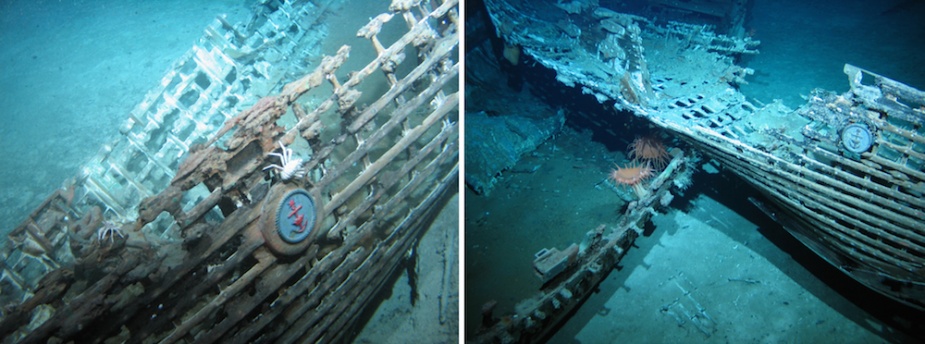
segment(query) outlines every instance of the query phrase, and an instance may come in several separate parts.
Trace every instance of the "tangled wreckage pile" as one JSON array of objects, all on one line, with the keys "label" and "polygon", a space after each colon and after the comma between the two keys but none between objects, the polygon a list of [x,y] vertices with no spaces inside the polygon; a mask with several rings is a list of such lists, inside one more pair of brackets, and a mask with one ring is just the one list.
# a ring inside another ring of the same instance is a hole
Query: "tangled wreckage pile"
[{"label": "tangled wreckage pile", "polygon": [[[446,1],[433,9],[428,2],[398,0],[356,34],[369,40],[378,54],[361,69],[347,73],[340,71],[352,47],[344,45],[332,57],[316,54],[327,28],[322,20],[338,2],[287,2],[262,5],[250,24],[233,26],[220,18],[135,109],[121,129],[122,138],[104,149],[66,188],[52,195],[11,233],[2,251],[2,315],[0,331],[5,342],[65,342],[75,340],[136,342],[338,342],[348,335],[371,299],[408,253],[443,199],[456,191],[458,168],[457,82],[458,68],[457,1]],[[446,286],[441,298],[444,313],[439,320],[454,319],[455,286]],[[392,44],[382,44],[377,35],[387,25],[405,33]],[[265,166],[279,165],[275,173],[264,172]]]},{"label": "tangled wreckage pile", "polygon": [[[891,298],[920,309],[925,308],[925,201],[925,92],[850,65],[844,67],[851,89],[842,95],[818,89],[800,109],[792,110],[779,103],[754,105],[734,87],[754,71],[735,65],[734,56],[757,53],[758,42],[744,35],[728,36],[714,33],[714,26],[655,20],[598,7],[597,1],[569,1],[547,2],[485,0],[489,15],[507,50],[523,54],[555,72],[557,81],[595,97],[598,101],[632,113],[681,138],[719,162],[767,195],[771,203],[754,202],[816,253],[853,278]],[[554,251],[560,258],[552,271],[560,276],[544,276],[542,295],[522,302],[514,313],[483,330],[480,341],[507,340],[533,341],[542,339],[593,289],[599,275],[611,269],[628,245],[603,245],[604,255],[582,250]],[[619,226],[603,237],[627,237],[630,242],[636,235],[627,235],[641,218],[631,217],[637,206],[659,205],[642,201],[631,204]],[[486,309],[486,323],[491,323],[491,309]],[[743,32],[732,27],[727,32]]]}]

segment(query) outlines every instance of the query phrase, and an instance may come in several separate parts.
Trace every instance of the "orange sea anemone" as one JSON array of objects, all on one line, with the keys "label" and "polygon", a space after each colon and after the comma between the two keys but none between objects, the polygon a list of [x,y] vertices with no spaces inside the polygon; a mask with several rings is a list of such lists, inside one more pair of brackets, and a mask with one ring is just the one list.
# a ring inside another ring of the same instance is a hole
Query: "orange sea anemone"
[{"label": "orange sea anemone", "polygon": [[637,137],[629,146],[629,155],[635,160],[641,160],[660,170],[667,166],[670,156],[665,146],[660,139],[654,136]]},{"label": "orange sea anemone", "polygon": [[616,185],[623,185],[632,187],[639,198],[642,198],[646,193],[643,181],[653,176],[654,171],[647,162],[645,165],[632,164],[624,167],[618,166],[610,172],[609,179]]}]

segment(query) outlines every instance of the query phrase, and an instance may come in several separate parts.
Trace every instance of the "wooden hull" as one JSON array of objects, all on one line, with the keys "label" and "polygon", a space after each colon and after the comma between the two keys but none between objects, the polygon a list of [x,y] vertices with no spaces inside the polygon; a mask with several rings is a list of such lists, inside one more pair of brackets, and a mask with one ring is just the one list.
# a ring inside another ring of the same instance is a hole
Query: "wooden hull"
[{"label": "wooden hull", "polygon": [[[657,23],[639,16],[620,13],[588,3],[583,7],[567,7],[516,1],[486,1],[489,14],[503,40],[510,46],[516,46],[535,61],[556,72],[556,79],[567,87],[574,87],[619,110],[632,112],[690,143],[766,194],[774,203],[767,211],[804,243],[835,266],[872,289],[915,308],[925,309],[925,140],[925,92],[850,65],[844,67],[852,90],[843,94],[814,90],[806,104],[795,111],[778,102],[755,105],[734,87],[755,71],[735,65],[733,57],[757,52],[758,42],[747,38],[734,38],[714,33],[710,25],[693,25],[670,21]],[[557,21],[564,11],[580,12],[583,21]],[[530,21],[529,29],[511,24]],[[575,32],[593,32],[597,34],[569,34]]]}]

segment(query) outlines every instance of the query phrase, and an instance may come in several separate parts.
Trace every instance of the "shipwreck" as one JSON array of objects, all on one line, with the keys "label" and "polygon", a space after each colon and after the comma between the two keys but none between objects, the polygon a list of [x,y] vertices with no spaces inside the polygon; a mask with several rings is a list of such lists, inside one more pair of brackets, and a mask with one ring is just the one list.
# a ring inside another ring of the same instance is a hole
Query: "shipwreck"
[{"label": "shipwreck", "polygon": [[[328,31],[326,18],[345,4],[333,1],[262,1],[248,23],[230,23],[220,16],[124,120],[119,139],[106,147],[10,232],[2,248],[0,330],[3,342],[41,343],[54,342],[336,342],[348,340],[375,296],[404,259],[411,258],[418,240],[445,199],[457,191],[459,72],[458,2],[398,1],[382,4],[381,12],[362,27],[349,28],[376,53],[351,56],[351,45],[320,52]],[[456,321],[454,277],[447,271],[441,296],[441,322]],[[452,263],[457,251],[448,249],[446,261]]]},{"label": "shipwreck", "polygon": [[[835,267],[871,289],[918,310],[925,309],[925,165],[925,92],[848,63],[843,68],[850,91],[841,93],[815,89],[804,105],[794,110],[778,102],[763,104],[748,100],[737,88],[753,70],[736,65],[736,57],[758,53],[761,43],[747,35],[743,26],[746,1],[649,1],[661,10],[659,18],[618,12],[594,1],[548,1],[484,0],[495,35],[504,42],[502,58],[514,63],[535,63],[555,72],[555,80],[567,87],[577,89],[606,106],[641,117],[713,159],[763,193],[770,202],[754,200],[755,204],[779,223],[796,238]],[[655,208],[666,205],[673,191],[669,181],[685,174],[684,152],[676,151],[668,168],[648,186],[649,190],[637,201],[631,202],[615,228],[591,228],[580,249],[549,250],[538,256],[534,268],[544,283],[538,296],[524,300],[502,321],[492,321],[492,305],[484,307],[486,323],[475,341],[536,342],[548,337],[616,264],[642,232],[641,225]],[[694,13],[716,19],[716,24],[691,24],[671,18],[676,13]],[[475,174],[471,179],[467,168],[467,182],[473,190],[489,189],[492,182]]]}]

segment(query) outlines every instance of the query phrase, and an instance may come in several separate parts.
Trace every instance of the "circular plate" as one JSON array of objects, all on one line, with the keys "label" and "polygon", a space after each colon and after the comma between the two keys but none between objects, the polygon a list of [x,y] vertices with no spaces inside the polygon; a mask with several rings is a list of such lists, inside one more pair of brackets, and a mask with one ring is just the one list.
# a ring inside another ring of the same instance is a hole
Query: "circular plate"
[{"label": "circular plate", "polygon": [[873,143],[873,138],[869,129],[864,125],[857,123],[846,126],[843,130],[841,136],[842,145],[849,151],[856,153],[860,153],[869,150]]},{"label": "circular plate", "polygon": [[278,184],[272,187],[264,203],[260,221],[261,231],[268,247],[275,252],[286,255],[296,254],[304,250],[312,240],[308,238],[316,236],[320,223],[319,215],[320,209],[315,197],[308,191],[302,188],[287,186],[283,184]]},{"label": "circular plate", "polygon": [[314,202],[306,190],[302,189],[297,189],[291,191],[284,196],[278,206],[276,220],[276,225],[278,234],[284,241],[294,244],[298,243],[306,239],[314,228],[316,212]]}]

